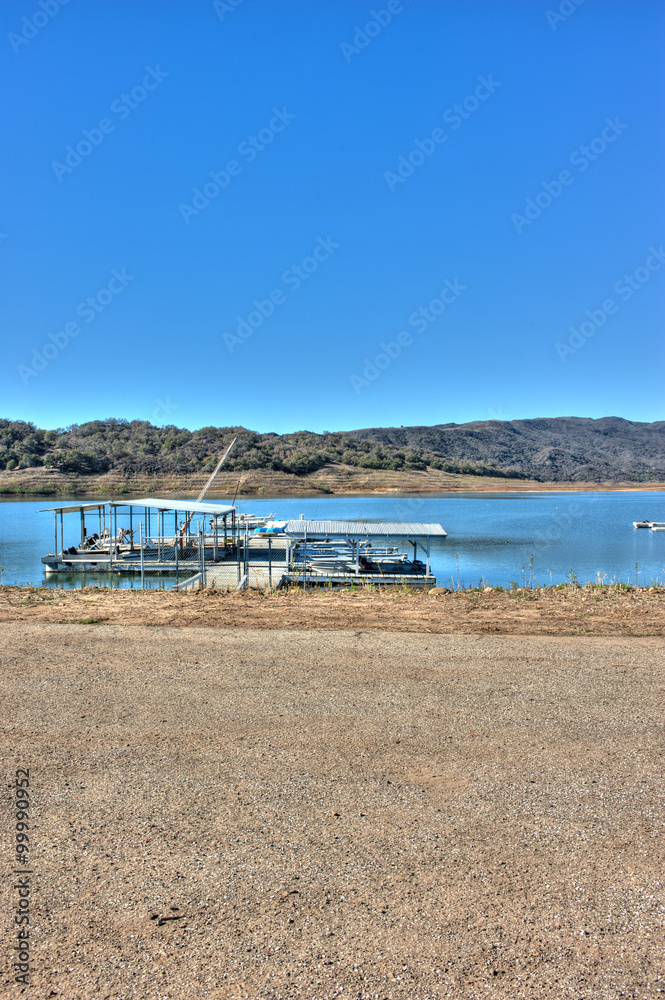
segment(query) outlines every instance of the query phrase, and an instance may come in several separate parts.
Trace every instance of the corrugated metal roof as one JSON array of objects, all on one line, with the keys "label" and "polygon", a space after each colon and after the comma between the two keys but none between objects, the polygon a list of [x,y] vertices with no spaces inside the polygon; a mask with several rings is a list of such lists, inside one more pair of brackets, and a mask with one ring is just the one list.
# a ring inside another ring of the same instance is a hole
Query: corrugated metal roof
[{"label": "corrugated metal roof", "polygon": [[94,510],[110,505],[117,506],[147,507],[159,510],[222,515],[235,510],[233,506],[211,503],[198,503],[194,501],[161,499],[157,498],[141,498],[132,500],[124,499],[101,501],[94,503],[77,504],[44,509],[38,512],[51,512],[64,513]]},{"label": "corrugated metal roof", "polygon": [[289,520],[284,533],[290,536],[303,536],[306,532],[309,538],[318,535],[328,537],[342,536],[347,537],[363,537],[370,536],[419,538],[446,537],[447,533],[441,525],[436,523],[398,522],[333,521],[326,520]]},{"label": "corrugated metal roof", "polygon": [[100,509],[106,506],[107,501],[99,501],[95,503],[84,503],[51,508],[42,509],[37,512],[47,512],[66,513]]},{"label": "corrugated metal roof", "polygon": [[217,503],[205,502],[198,503],[194,501],[153,498],[141,498],[139,499],[111,501],[115,505],[120,505],[144,507],[168,511],[186,512],[223,515],[236,509],[232,506]]}]

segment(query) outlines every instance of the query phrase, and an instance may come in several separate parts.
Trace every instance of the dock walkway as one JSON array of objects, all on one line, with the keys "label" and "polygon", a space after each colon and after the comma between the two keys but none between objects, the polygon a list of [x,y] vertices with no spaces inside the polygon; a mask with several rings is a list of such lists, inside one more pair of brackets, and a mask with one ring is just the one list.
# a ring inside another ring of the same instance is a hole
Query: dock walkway
[{"label": "dock walkway", "polygon": [[[247,588],[261,590],[277,587],[281,582],[286,570],[286,539],[282,536],[258,535],[251,534],[248,538],[247,559]],[[242,550],[239,564],[234,558],[220,563],[207,564],[205,570],[205,584],[208,588],[213,587],[218,590],[235,590],[243,579],[245,573]],[[201,585],[200,574],[180,585],[180,589],[194,589]]]}]

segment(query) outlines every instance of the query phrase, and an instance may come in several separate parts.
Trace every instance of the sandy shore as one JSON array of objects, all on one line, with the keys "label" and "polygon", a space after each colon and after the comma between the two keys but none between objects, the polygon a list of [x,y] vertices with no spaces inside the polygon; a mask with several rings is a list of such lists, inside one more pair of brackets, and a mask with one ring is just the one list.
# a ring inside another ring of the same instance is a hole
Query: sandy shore
[{"label": "sandy shore", "polygon": [[[653,998],[663,990],[662,742],[664,642],[658,639],[473,636],[393,633],[51,624],[32,621],[0,625],[3,716],[2,834],[6,869],[13,835],[9,785],[17,768],[29,768],[31,804],[31,996],[87,1000],[155,1000],[163,998],[477,998],[484,997]],[[16,893],[7,871],[2,898],[4,954],[11,954]],[[7,996],[22,995],[5,970],[1,978]]]}]

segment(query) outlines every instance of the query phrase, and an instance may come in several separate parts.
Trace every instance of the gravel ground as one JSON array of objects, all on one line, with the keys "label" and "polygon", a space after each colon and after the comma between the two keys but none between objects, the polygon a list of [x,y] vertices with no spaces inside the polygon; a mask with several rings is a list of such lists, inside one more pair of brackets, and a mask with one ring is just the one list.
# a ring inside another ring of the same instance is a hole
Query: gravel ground
[{"label": "gravel ground", "polygon": [[[2,900],[4,956],[12,955],[14,895],[10,873],[13,818],[8,787],[17,767],[30,767],[33,985],[25,996],[123,1000],[169,998],[475,998],[479,997],[650,998],[663,993],[663,639],[654,638],[567,638],[57,624],[10,621],[0,625],[4,771],[2,823],[6,875]],[[6,970],[0,980],[7,996],[22,994]]]}]

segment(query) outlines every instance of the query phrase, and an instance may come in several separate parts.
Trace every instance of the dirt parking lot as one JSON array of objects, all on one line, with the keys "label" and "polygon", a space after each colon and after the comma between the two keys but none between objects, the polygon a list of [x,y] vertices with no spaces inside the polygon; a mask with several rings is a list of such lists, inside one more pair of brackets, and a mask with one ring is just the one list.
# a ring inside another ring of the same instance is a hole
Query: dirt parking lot
[{"label": "dirt parking lot", "polygon": [[[72,1000],[156,1000],[160,998],[477,998],[481,997],[650,998],[663,993],[663,671],[665,643],[661,638],[447,635],[430,633],[191,627],[5,621],[0,627],[3,785],[3,994]],[[30,768],[30,823],[32,988],[15,985],[10,965],[17,898],[11,874],[14,821],[9,786],[17,768]]]}]

